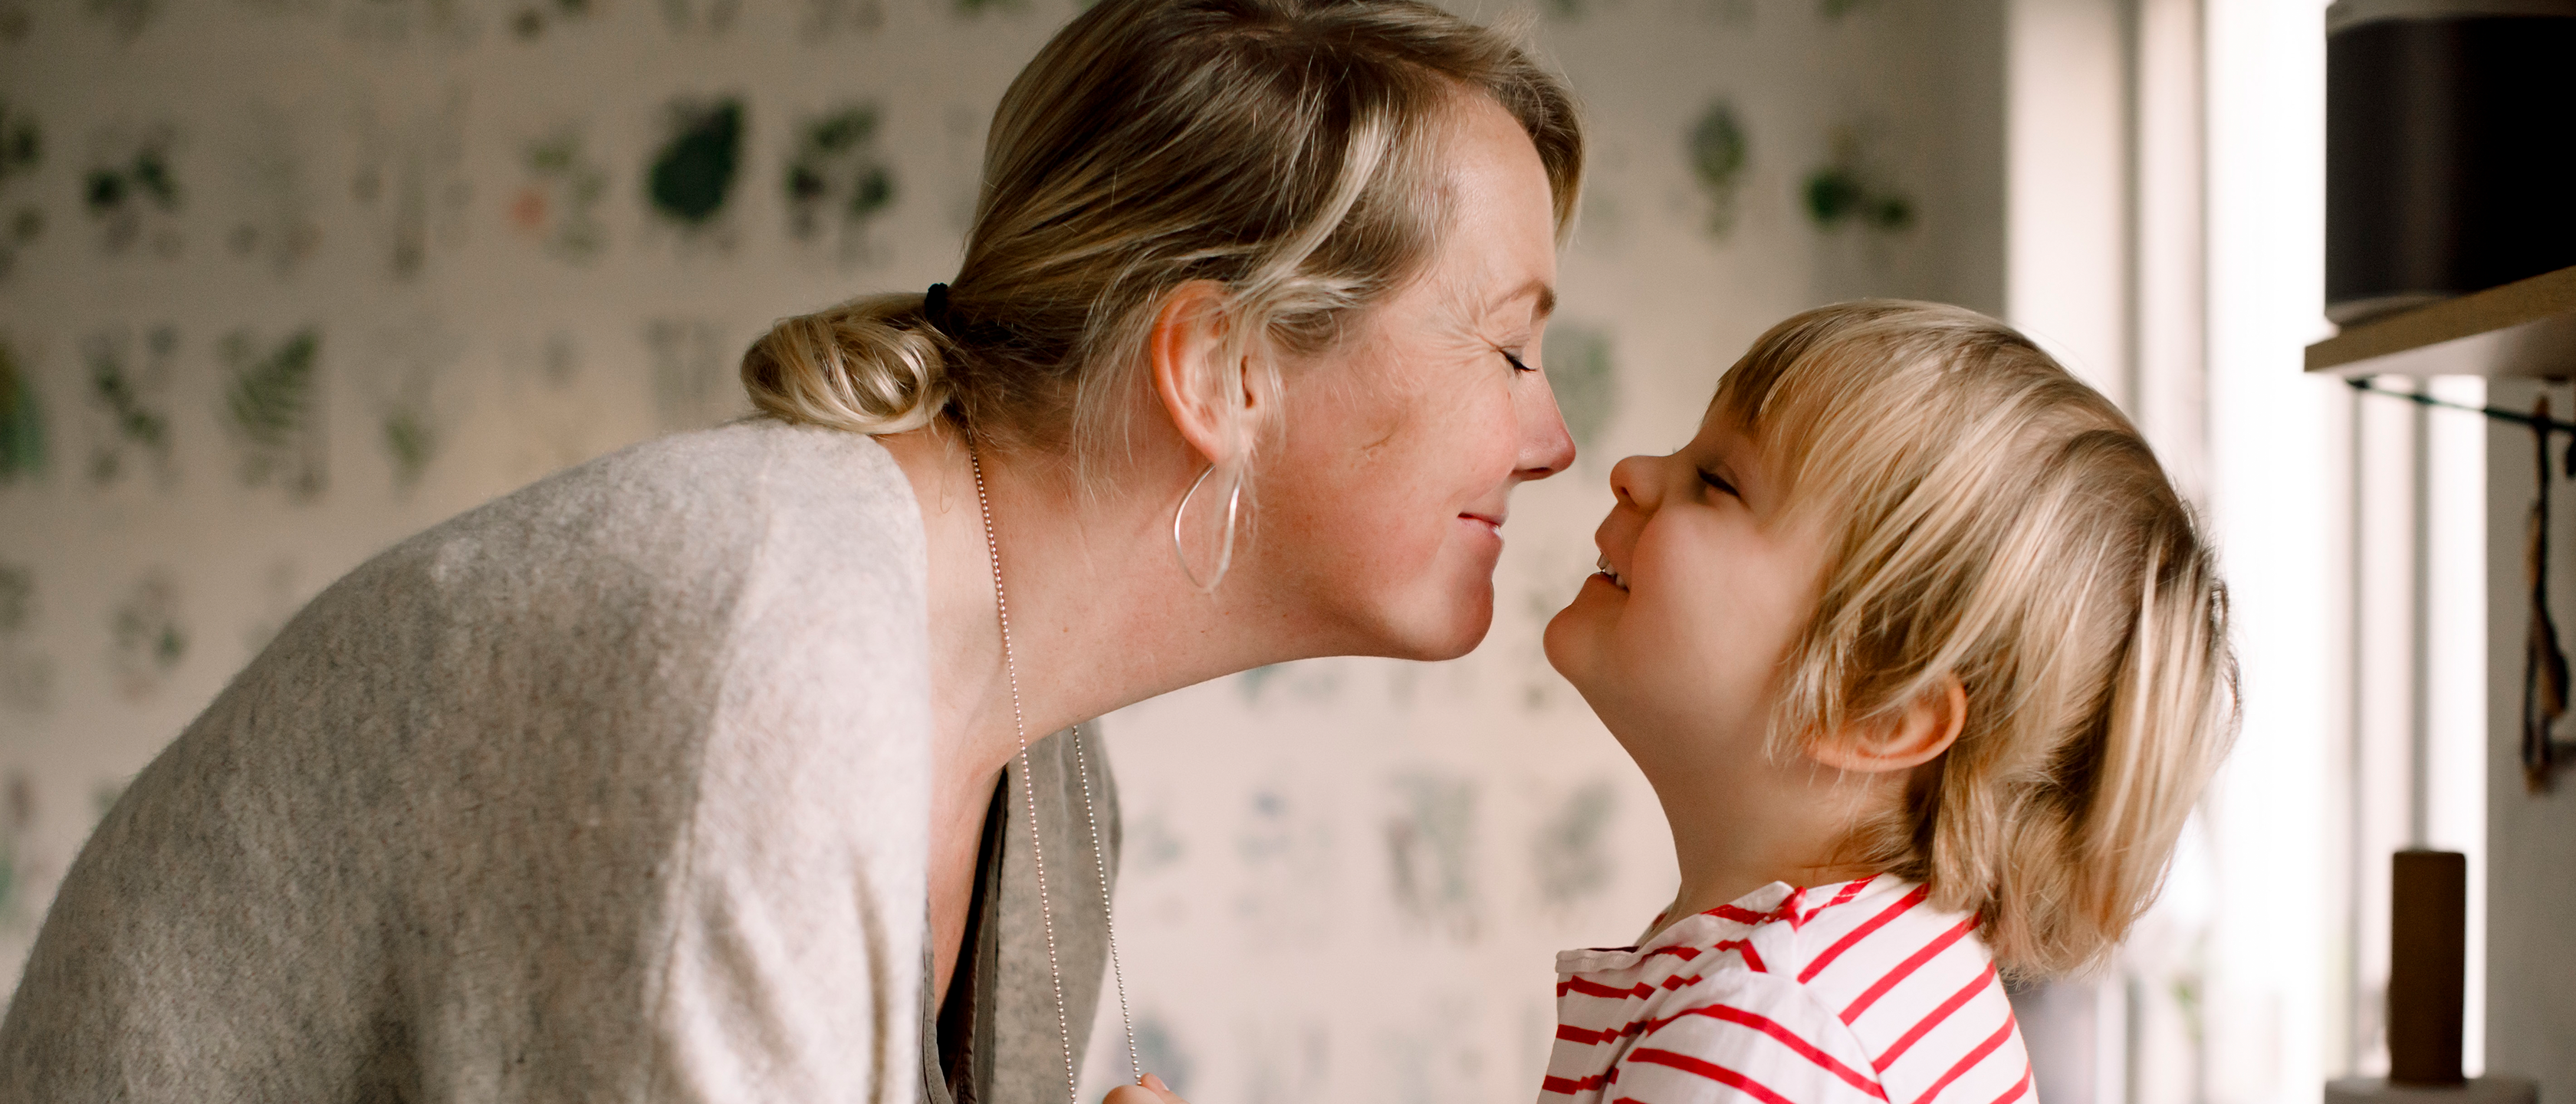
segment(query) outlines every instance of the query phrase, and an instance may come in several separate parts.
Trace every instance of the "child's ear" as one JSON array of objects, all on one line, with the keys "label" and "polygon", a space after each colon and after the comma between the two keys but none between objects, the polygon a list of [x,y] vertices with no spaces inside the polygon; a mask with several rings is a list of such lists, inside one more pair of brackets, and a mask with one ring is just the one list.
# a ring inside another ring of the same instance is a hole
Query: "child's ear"
[{"label": "child's ear", "polygon": [[1946,675],[1892,718],[1876,724],[1860,726],[1813,743],[1809,755],[1823,765],[1850,772],[1879,773],[1906,770],[1934,760],[1950,748],[1961,733],[1968,706],[1963,685],[1955,675]]}]

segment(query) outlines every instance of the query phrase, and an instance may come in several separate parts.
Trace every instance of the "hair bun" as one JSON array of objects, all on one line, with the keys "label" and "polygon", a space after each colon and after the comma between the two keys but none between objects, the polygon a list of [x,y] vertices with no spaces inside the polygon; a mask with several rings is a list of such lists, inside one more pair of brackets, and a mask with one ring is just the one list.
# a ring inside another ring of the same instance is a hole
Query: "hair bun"
[{"label": "hair bun", "polygon": [[[819,312],[781,319],[745,353],[741,369],[743,384],[757,410],[781,420],[871,434],[900,433],[929,423],[947,403],[949,387],[939,343],[917,326],[928,317],[926,296],[891,294],[862,297]],[[946,285],[932,285],[944,310]]]}]

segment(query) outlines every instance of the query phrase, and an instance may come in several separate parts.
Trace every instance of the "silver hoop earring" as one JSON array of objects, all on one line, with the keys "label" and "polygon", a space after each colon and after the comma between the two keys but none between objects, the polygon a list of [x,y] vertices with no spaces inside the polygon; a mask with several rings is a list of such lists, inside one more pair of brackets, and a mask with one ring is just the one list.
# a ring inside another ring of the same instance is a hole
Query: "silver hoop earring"
[{"label": "silver hoop earring", "polygon": [[1238,476],[1227,502],[1224,534],[1220,546],[1220,552],[1213,576],[1208,582],[1201,583],[1188,564],[1182,545],[1183,520],[1189,505],[1196,492],[1218,465],[1210,464],[1193,483],[1176,509],[1172,532],[1176,560],[1186,579],[1202,593],[1212,594],[1230,569],[1242,484]]}]

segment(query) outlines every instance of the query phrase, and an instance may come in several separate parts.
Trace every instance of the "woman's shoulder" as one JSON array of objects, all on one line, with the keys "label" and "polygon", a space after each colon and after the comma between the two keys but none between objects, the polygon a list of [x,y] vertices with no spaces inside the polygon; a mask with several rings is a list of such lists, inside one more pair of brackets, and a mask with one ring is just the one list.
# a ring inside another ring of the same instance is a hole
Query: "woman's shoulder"
[{"label": "woman's shoulder", "polygon": [[533,484],[531,489],[559,480],[578,485],[595,482],[665,488],[675,476],[687,484],[674,490],[714,489],[708,477],[743,479],[801,475],[832,477],[838,487],[853,493],[877,495],[899,490],[908,499],[909,488],[891,455],[873,436],[755,416],[705,429],[664,435],[623,448]]},{"label": "woman's shoulder", "polygon": [[332,589],[358,589],[381,601],[385,591],[424,592],[449,611],[551,598],[581,602],[651,602],[676,612],[700,606],[708,614],[729,606],[737,590],[763,564],[825,578],[882,575],[884,588],[918,587],[924,552],[919,517],[908,482],[882,446],[864,436],[761,419],[649,440],[554,474],[420,532],[355,570]]},{"label": "woman's shoulder", "polygon": [[449,526],[529,524],[551,518],[577,519],[583,528],[602,533],[635,530],[680,543],[697,534],[755,529],[771,537],[827,527],[846,533],[849,525],[919,534],[918,514],[908,482],[888,451],[870,436],[752,418],[709,429],[658,437],[565,470],[456,518]]},{"label": "woman's shoulder", "polygon": [[[883,447],[863,435],[749,420],[644,442],[553,475],[408,538],[342,577],[298,613],[199,723],[220,723],[243,696],[262,700],[261,715],[323,728],[394,709],[453,739],[508,744],[502,733],[601,723],[624,745],[657,744],[682,757],[706,735],[709,712],[769,683],[810,694],[821,709],[899,678],[918,681],[924,605],[921,522],[907,482]],[[827,662],[857,663],[834,681],[811,668]]]},{"label": "woman's shoulder", "polygon": [[[0,1040],[0,1080],[13,1044],[155,1057],[249,1016],[268,1026],[240,1035],[235,1071],[200,1065],[204,1084],[272,1084],[278,1061],[337,1053],[388,1008],[382,980],[429,968],[485,1000],[423,1004],[423,1029],[472,1053],[532,1055],[532,1068],[648,1070],[654,1048],[723,1048],[722,1019],[755,991],[794,1023],[869,1024],[866,1000],[913,992],[920,936],[929,717],[916,511],[892,461],[869,439],[750,423],[650,442],[544,480],[408,540],[346,576],[308,606],[125,791],[66,876]],[[339,979],[317,991],[279,979]]]},{"label": "woman's shoulder", "polygon": [[[695,759],[727,710],[757,707],[783,753],[851,731],[856,710],[898,744],[915,734],[927,711],[900,687],[923,684],[924,552],[908,483],[882,447],[866,437],[758,421],[652,440],[562,472],[419,533],[342,577],[297,614],[193,728],[229,729],[251,705],[265,727],[337,732],[394,710],[422,731],[404,745],[423,752],[449,742],[511,748],[513,754],[573,754],[604,739],[670,770]],[[262,745],[295,742],[272,734]]]}]

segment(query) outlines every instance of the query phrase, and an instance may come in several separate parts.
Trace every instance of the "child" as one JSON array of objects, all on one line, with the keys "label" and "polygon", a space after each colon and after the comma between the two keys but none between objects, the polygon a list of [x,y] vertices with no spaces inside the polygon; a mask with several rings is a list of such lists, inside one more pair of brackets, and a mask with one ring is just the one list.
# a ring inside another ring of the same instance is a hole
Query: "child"
[{"label": "child", "polygon": [[2105,957],[2154,896],[2180,828],[2234,732],[2235,673],[2213,554],[2146,444],[2119,411],[2011,329],[1967,309],[1873,300],[1812,310],[1774,327],[1725,376],[1696,438],[1672,456],[1626,458],[1611,473],[1616,502],[1597,534],[1602,568],[1547,628],[1546,651],[1644,771],[1665,806],[1680,863],[1679,894],[1636,947],[1560,954],[1559,1029],[1540,1101],[2029,1104],[2030,1068],[1999,976],[2044,978]]}]

